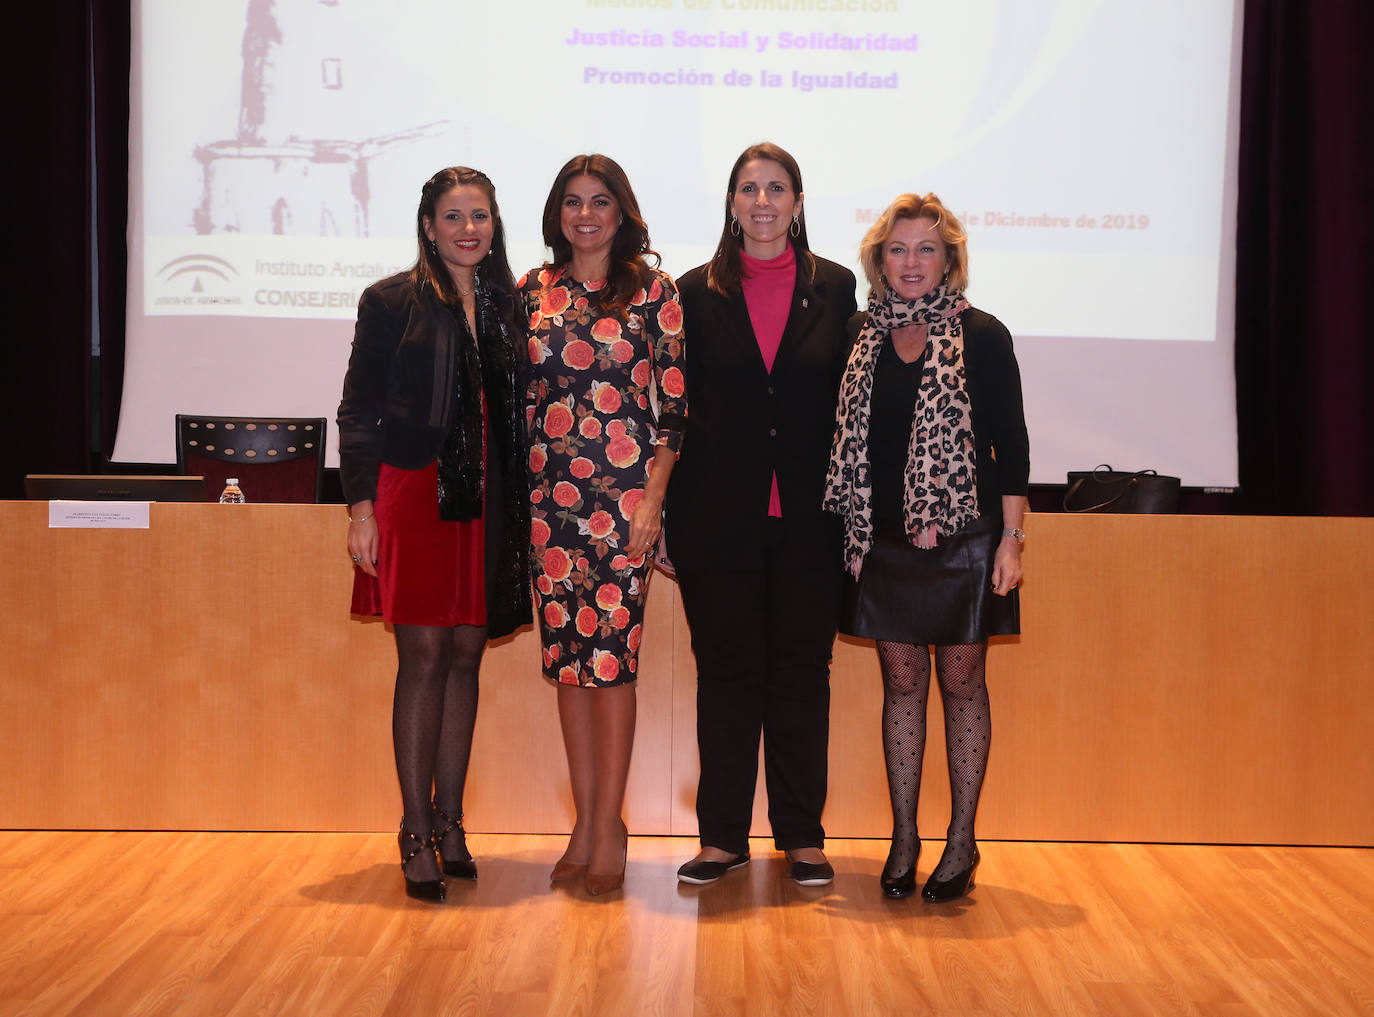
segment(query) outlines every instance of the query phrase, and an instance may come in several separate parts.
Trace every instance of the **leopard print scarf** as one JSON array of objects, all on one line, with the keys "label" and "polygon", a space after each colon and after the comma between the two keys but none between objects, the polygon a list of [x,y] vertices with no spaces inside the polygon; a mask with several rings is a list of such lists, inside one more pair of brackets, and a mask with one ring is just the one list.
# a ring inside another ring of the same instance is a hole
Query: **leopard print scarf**
[{"label": "leopard print scarf", "polygon": [[885,339],[893,330],[909,324],[927,324],[929,337],[908,450],[903,505],[907,536],[917,548],[931,548],[978,517],[973,431],[966,382],[961,312],[969,306],[961,291],[940,287],[911,303],[889,290],[883,299],[870,294],[867,320],[852,349],[841,386],[823,507],[841,518],[845,528],[846,567],[857,577],[873,540],[870,463],[867,449],[874,370]]}]

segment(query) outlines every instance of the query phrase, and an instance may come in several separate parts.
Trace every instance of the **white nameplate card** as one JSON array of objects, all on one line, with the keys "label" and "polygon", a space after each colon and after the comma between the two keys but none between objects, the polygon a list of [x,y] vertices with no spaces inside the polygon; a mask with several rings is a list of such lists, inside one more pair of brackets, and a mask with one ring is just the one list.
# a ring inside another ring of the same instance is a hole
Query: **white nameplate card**
[{"label": "white nameplate card", "polygon": [[122,501],[93,501],[53,500],[49,503],[49,528],[60,528],[149,529],[150,502]]}]

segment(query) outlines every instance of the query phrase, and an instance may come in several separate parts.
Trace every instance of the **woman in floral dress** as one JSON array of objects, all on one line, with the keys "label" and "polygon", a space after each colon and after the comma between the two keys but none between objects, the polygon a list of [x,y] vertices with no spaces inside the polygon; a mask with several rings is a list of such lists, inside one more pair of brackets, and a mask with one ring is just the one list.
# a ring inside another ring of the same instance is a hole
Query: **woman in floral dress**
[{"label": "woman in floral dress", "polygon": [[[566,851],[551,873],[554,882],[584,877],[589,893],[606,893],[623,885],[627,832],[621,816],[635,726],[635,683],[652,549],[659,538],[664,494],[681,442],[686,415],[682,369],[682,316],[673,279],[647,262],[658,261],[623,169],[604,155],[575,156],[560,170],[546,202],[542,231],[553,260],[520,280],[530,326],[532,559],[545,675],[558,683],[558,701],[577,817]],[[657,387],[658,413],[650,403],[650,381]]]}]

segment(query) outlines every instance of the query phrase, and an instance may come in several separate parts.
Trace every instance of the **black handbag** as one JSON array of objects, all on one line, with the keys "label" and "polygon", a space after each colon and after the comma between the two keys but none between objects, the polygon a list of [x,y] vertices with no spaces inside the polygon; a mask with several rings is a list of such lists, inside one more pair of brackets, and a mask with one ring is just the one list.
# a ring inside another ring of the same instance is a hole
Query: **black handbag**
[{"label": "black handbag", "polygon": [[1067,475],[1069,484],[1062,503],[1065,512],[1152,513],[1176,513],[1179,504],[1181,484],[1180,478],[1159,474],[1153,469],[1134,472],[1116,471],[1104,464],[1089,472],[1070,471]]}]

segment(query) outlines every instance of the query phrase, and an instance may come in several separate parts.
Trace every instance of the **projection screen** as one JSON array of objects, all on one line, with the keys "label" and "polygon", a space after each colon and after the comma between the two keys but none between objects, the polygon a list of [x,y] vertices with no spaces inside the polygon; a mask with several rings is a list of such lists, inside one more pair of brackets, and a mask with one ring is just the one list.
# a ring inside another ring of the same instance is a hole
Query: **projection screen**
[{"label": "projection screen", "polygon": [[1237,479],[1233,365],[1235,196],[1241,0],[963,0],[516,0],[502,4],[420,0],[224,0],[203,4],[134,0],[131,88],[128,328],[125,385],[114,459],[123,462],[172,462],[175,413],[324,416],[333,420],[361,289],[415,260],[414,213],[421,183],[443,165],[475,165],[495,180],[517,275],[545,258],[538,220],[554,173],[573,153],[604,151],[627,168],[666,271],[676,276],[708,259],[720,230],[729,166],[746,145],[769,139],[792,151],[803,169],[808,229],[815,252],[855,268],[858,242],[878,212],[899,193],[934,191],[962,216],[969,233],[972,302],[1008,324],[1022,369],[1035,482],[1063,483],[1065,471],[1102,463],[1178,474],[1189,487],[1232,487]]}]

